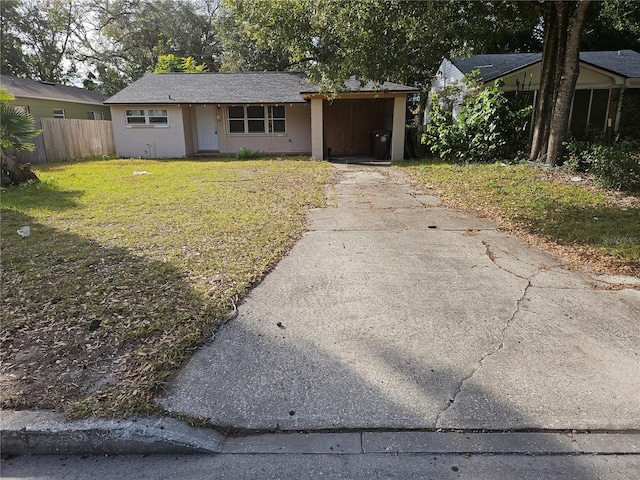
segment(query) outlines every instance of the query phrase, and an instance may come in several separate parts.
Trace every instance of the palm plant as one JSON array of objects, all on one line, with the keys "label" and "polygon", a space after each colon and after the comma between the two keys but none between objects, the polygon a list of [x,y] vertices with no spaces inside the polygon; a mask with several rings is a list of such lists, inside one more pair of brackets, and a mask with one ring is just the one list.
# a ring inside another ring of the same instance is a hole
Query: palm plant
[{"label": "palm plant", "polygon": [[33,117],[28,113],[8,103],[16,98],[9,92],[0,87],[0,148],[1,186],[5,187],[11,185],[24,183],[30,181],[38,181],[38,177],[30,170],[28,165],[21,164],[13,155],[15,153],[34,150],[35,146],[27,140],[38,135],[41,131],[36,129]]}]

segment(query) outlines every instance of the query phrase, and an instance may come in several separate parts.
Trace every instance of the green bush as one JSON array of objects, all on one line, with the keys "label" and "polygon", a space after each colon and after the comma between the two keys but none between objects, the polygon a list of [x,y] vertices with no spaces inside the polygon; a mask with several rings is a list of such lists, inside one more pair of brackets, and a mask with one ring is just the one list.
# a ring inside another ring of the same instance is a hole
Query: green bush
[{"label": "green bush", "polygon": [[244,147],[243,147],[235,154],[235,158],[238,160],[247,160],[256,159],[262,156],[262,152],[258,150],[254,150]]},{"label": "green bush", "polygon": [[431,121],[422,139],[422,143],[430,146],[432,151],[443,159],[467,163],[476,162],[513,161],[523,157],[522,153],[526,151],[529,143],[528,124],[533,107],[517,108],[505,96],[496,83],[494,86],[483,89],[474,96],[467,98],[458,116],[454,121],[452,114],[444,109],[438,96],[433,96],[431,110]]},{"label": "green bush", "polygon": [[625,140],[610,147],[586,142],[572,142],[567,147],[567,153],[564,167],[571,171],[591,173],[599,184],[607,188],[632,191],[640,189],[640,145],[637,141]]}]

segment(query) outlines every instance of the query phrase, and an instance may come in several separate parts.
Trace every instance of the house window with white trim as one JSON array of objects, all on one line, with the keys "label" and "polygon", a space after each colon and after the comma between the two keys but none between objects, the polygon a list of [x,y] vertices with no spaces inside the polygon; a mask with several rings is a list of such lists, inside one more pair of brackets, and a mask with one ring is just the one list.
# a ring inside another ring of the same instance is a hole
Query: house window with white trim
[{"label": "house window with white trim", "polygon": [[242,134],[246,133],[253,134],[276,133],[286,133],[285,106],[264,106],[250,105],[248,106],[231,106],[227,107],[228,124],[228,130],[230,134]]},{"label": "house window with white trim", "polygon": [[148,123],[151,125],[168,124],[168,114],[167,110],[163,109],[155,109],[147,111],[148,115]]},{"label": "house window with white trim", "polygon": [[54,108],[53,111],[53,118],[58,119],[65,119],[65,112],[63,108]]},{"label": "house window with white trim", "polygon": [[168,111],[165,109],[151,109],[147,110],[143,109],[125,109],[126,124],[131,126],[144,125],[168,125]]},{"label": "house window with white trim", "polygon": [[103,112],[97,111],[88,111],[87,114],[87,118],[90,120],[102,120],[104,119],[103,115]]},{"label": "house window with white trim", "polygon": [[285,106],[268,106],[269,114],[269,133],[286,133]]},{"label": "house window with white trim", "polygon": [[19,111],[24,113],[29,114],[30,112],[30,107],[28,106],[15,105],[14,108]]}]

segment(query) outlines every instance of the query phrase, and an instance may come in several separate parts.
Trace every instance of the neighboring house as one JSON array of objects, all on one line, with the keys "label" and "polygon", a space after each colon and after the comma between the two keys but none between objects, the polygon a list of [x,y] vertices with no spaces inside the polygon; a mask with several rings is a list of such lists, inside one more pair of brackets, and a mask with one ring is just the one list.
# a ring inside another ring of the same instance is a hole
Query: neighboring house
[{"label": "neighboring house", "polygon": [[[570,130],[575,137],[604,136],[619,132],[631,136],[640,136],[640,124],[638,113],[640,106],[640,53],[630,50],[615,51],[580,52],[580,69],[570,116]],[[439,92],[477,70],[481,81],[485,84],[489,84],[500,78],[505,82],[501,88],[511,96],[519,95],[529,104],[534,106],[540,85],[541,53],[523,53],[521,54],[489,54],[455,58],[443,61],[432,83],[432,91]],[[460,104],[454,107],[454,114],[459,110]]]},{"label": "neighboring house", "polygon": [[102,104],[107,97],[95,92],[80,88],[4,75],[0,75],[0,85],[16,97],[12,104],[23,109],[32,115],[36,123],[36,127],[40,128],[40,118],[110,120],[110,110]]},{"label": "neighboring house", "polygon": [[123,157],[178,158],[200,154],[233,154],[244,148],[275,154],[309,154],[318,159],[339,155],[372,155],[372,132],[378,130],[392,130],[390,156],[393,160],[402,159],[404,150],[405,113],[407,96],[419,92],[415,88],[387,82],[381,85],[370,83],[363,86],[355,80],[346,81],[345,92],[334,99],[322,94],[299,73],[265,72],[261,73],[172,73],[148,74],[105,101],[111,108],[117,155]]}]

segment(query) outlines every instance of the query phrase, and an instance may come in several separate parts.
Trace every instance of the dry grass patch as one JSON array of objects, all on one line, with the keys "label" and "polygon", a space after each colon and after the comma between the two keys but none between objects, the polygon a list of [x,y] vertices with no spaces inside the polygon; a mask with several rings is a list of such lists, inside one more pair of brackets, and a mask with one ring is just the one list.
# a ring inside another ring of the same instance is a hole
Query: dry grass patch
[{"label": "dry grass patch", "polygon": [[[234,303],[277,262],[303,230],[306,210],[323,204],[326,183],[330,180],[331,169],[327,164],[300,159],[247,161],[188,161],[116,160],[53,164],[34,168],[43,182],[2,191],[2,283],[0,398],[2,408],[41,408],[59,410],[71,416],[118,415],[158,411],[152,400],[168,379],[225,318]],[[29,225],[32,235],[22,239],[15,231]]]},{"label": "dry grass patch", "polygon": [[562,255],[570,266],[578,268],[586,266],[597,272],[640,276],[640,196],[598,188],[588,176],[582,175],[580,181],[562,170],[526,165],[480,164],[461,165],[444,163],[440,161],[426,161],[402,165],[412,174],[418,186],[430,190],[448,205],[478,214],[495,220],[505,229],[514,231],[527,240]]}]

